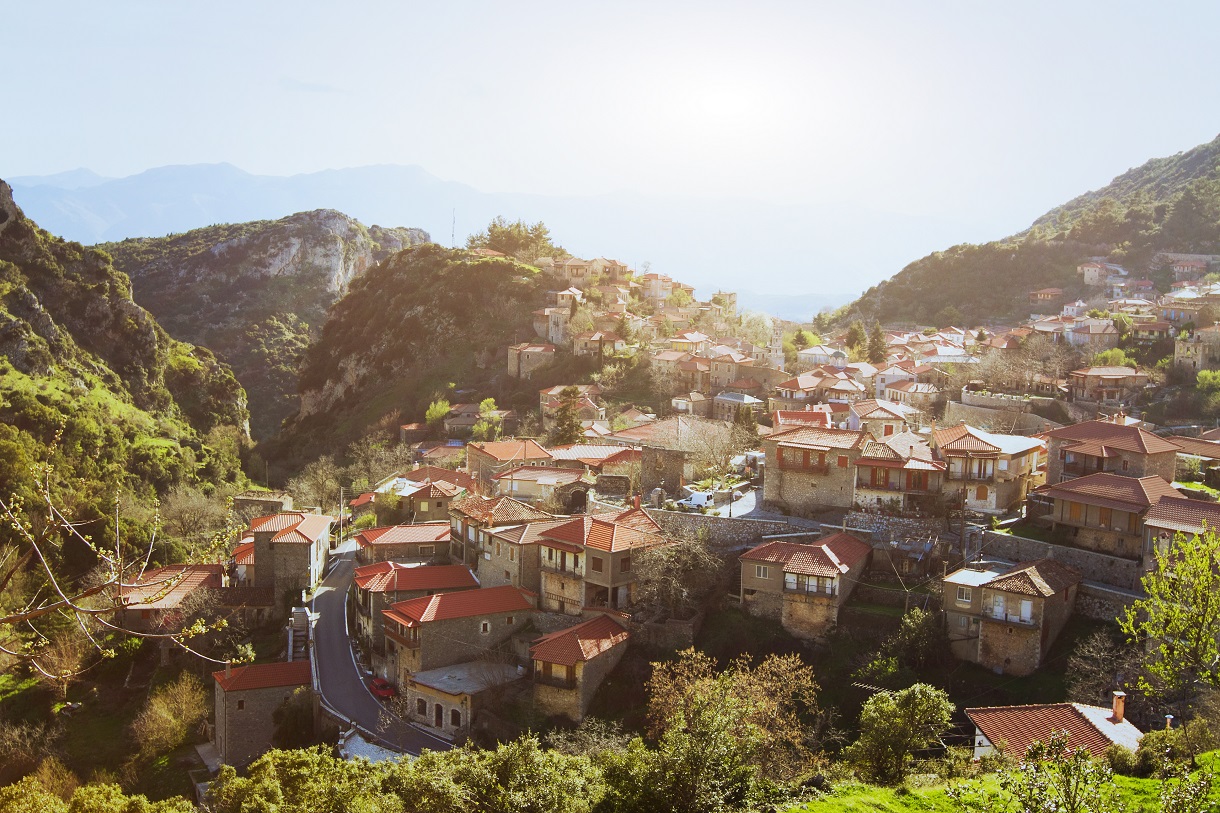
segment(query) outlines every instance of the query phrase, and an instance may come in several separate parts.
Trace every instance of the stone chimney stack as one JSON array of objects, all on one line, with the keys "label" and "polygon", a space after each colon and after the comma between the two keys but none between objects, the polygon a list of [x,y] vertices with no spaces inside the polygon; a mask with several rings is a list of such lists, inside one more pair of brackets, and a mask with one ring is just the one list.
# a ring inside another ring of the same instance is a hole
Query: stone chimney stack
[{"label": "stone chimney stack", "polygon": [[226,661],[225,668],[225,678],[227,679],[231,678],[231,661]]},{"label": "stone chimney stack", "polygon": [[1122,723],[1124,719],[1125,709],[1125,703],[1126,693],[1122,691],[1113,691],[1112,714],[1112,718],[1114,723]]},{"label": "stone chimney stack", "polygon": [[1171,714],[1165,714],[1165,729],[1169,731],[1172,727],[1172,722],[1175,716]]}]

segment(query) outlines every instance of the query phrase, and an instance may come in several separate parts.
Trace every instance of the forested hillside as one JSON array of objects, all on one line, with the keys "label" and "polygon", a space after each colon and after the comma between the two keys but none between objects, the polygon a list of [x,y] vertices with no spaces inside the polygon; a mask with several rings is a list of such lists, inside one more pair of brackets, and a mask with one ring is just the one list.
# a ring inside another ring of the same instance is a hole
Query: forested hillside
[{"label": "forested hillside", "polygon": [[[504,352],[508,344],[532,336],[532,311],[545,305],[545,288],[537,269],[508,259],[484,258],[429,243],[401,251],[353,281],[348,294],[331,309],[319,341],[309,348],[301,374],[301,408],[267,450],[272,458],[303,460],[354,439],[378,422],[390,427],[398,418],[417,420],[435,394],[461,393],[464,389],[484,387],[504,373]],[[480,389],[481,395],[500,395]]]},{"label": "forested hillside", "polygon": [[[124,496],[124,508],[144,503],[176,484],[242,482],[238,455],[245,438],[248,417],[244,392],[229,370],[207,350],[172,340],[148,312],[132,301],[130,280],[114,268],[108,254],[51,236],[26,218],[14,203],[8,186],[0,181],[0,497],[37,504],[40,490],[47,490],[72,520],[86,521],[89,533],[113,537],[114,500]],[[88,551],[65,545],[64,556],[79,556],[72,573],[82,574],[88,569]],[[148,522],[131,521],[125,529],[136,541],[149,533]],[[0,527],[0,549],[11,530]],[[51,465],[39,474],[33,466],[42,463]]]},{"label": "forested hillside", "polygon": [[333,209],[298,213],[280,220],[219,225],[161,238],[138,238],[98,246],[113,255],[117,268],[131,276],[136,302],[149,309],[174,337],[210,348],[232,368],[249,395],[252,433],[257,439],[271,436],[297,407],[297,370],[304,350],[318,336],[328,308],[346,292],[352,280],[380,260],[405,247],[427,241],[430,237],[419,229],[368,227]]},{"label": "forested hillside", "polygon": [[1090,256],[1105,256],[1136,274],[1149,273],[1167,290],[1168,280],[1154,260],[1159,252],[1220,253],[1220,143],[1220,138],[1173,157],[1154,159],[1119,176],[1104,188],[1083,195],[1045,214],[1023,233],[982,245],[962,244],[915,261],[892,278],[870,289],[842,312],[845,318],[943,325],[959,323],[975,324],[1028,313],[1027,292],[1041,287],[1062,287],[1071,295],[1080,289],[1075,266]]}]

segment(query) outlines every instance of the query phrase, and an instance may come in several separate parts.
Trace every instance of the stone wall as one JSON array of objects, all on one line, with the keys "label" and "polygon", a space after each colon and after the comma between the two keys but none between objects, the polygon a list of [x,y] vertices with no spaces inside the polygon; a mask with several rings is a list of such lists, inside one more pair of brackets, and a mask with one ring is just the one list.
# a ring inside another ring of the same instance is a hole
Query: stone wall
[{"label": "stone wall", "polygon": [[1136,596],[1126,592],[1108,589],[1099,585],[1082,584],[1078,589],[1075,608],[1076,613],[1084,617],[1099,621],[1112,622],[1137,600]]},{"label": "stone wall", "polygon": [[778,520],[764,520],[722,517],[657,509],[644,509],[661,527],[664,534],[672,536],[687,533],[706,532],[709,542],[715,546],[726,548],[753,546],[761,543],[764,536],[797,532],[803,528]]},{"label": "stone wall", "polygon": [[898,517],[858,511],[849,511],[842,522],[846,525],[846,530],[865,537],[871,536],[878,541],[887,542],[897,539],[913,537],[924,537],[943,534],[950,530],[946,518],[916,518]]},{"label": "stone wall", "polygon": [[1061,425],[1030,412],[1024,412],[1013,409],[995,409],[964,404],[956,401],[950,401],[946,406],[944,425],[951,426],[963,422],[986,431],[992,431],[1027,435],[1059,427]]},{"label": "stone wall", "polygon": [[1031,404],[1028,398],[1021,396],[998,393],[987,393],[971,391],[963,388],[961,395],[961,404],[969,406],[973,406],[1012,412],[1030,412]]},{"label": "stone wall", "polygon": [[807,640],[824,639],[836,625],[839,605],[836,597],[788,592],[783,595],[781,622],[783,628],[796,638]]},{"label": "stone wall", "polygon": [[981,550],[988,555],[1018,562],[1046,558],[1051,558],[1079,570],[1085,580],[1128,590],[1139,590],[1141,571],[1139,562],[1109,555],[1047,543],[1022,537],[985,531]]},{"label": "stone wall", "polygon": [[627,625],[631,634],[633,642],[654,650],[670,652],[680,651],[694,646],[694,640],[705,619],[706,615],[705,611],[701,611],[689,620],[670,619],[665,621],[638,623],[628,620]]}]

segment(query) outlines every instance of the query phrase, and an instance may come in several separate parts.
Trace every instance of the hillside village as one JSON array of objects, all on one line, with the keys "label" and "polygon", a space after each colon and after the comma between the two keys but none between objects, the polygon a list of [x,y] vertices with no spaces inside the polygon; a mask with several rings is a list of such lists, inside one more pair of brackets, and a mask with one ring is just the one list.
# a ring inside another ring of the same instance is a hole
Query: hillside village
[{"label": "hillside village", "polygon": [[[137,631],[165,631],[183,623],[201,603],[254,629],[283,630],[279,656],[228,665],[211,675],[214,705],[196,777],[202,784],[224,764],[243,768],[275,745],[280,711],[304,690],[313,731],[342,733],[341,753],[379,758],[506,738],[542,721],[570,726],[615,706],[621,670],[695,646],[705,625],[734,612],[776,629],[817,661],[848,637],[918,607],[940,629],[952,658],[1015,679],[1038,674],[1073,619],[1110,624],[1143,597],[1141,582],[1179,534],[1201,534],[1220,523],[1213,468],[1220,464],[1220,430],[1154,424],[1140,417],[1165,369],[1096,362],[1098,355],[1172,346],[1172,365],[1192,373],[1220,366],[1203,325],[1220,296],[1204,278],[1216,257],[1174,255],[1172,290],[1160,296],[1119,266],[1088,260],[1078,270],[1089,295],[1044,312],[1065,299],[1061,290],[1031,292],[1029,320],[1016,328],[828,329],[823,337],[776,321],[765,346],[743,338],[733,292],[695,301],[692,288],[659,273],[637,273],[617,261],[539,258],[552,304],[533,313],[536,337],[503,348],[504,374],[526,382],[561,356],[595,358],[595,371],[628,360],[647,369],[652,404],[607,403],[606,388],[586,378],[539,389],[536,412],[498,409],[477,393],[397,428],[412,461],[326,510],[298,507],[299,494],[257,490],[238,495],[234,506],[248,522],[236,545],[214,564],[179,563],[147,572],[131,589],[117,622]],[[1127,706],[1130,685],[1107,682],[1084,702],[966,708],[957,725],[976,757],[1068,727],[1100,756],[1112,742],[1134,749],[1164,709],[1143,699]],[[665,551],[702,549],[701,574]]]}]

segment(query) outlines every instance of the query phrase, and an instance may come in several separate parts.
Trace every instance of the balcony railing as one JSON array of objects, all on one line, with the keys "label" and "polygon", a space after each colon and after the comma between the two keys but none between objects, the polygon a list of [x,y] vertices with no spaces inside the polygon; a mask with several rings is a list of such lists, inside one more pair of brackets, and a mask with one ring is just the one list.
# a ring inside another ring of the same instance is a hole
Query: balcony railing
[{"label": "balcony railing", "polygon": [[994,480],[994,474],[990,473],[967,472],[950,470],[946,474],[947,479],[977,482],[988,482]]},{"label": "balcony railing", "polygon": [[1104,467],[1093,463],[1068,462],[1063,464],[1063,472],[1077,476],[1081,476],[1104,471]]},{"label": "balcony railing", "polygon": [[1024,617],[1018,614],[1012,614],[993,610],[989,610],[986,614],[991,619],[1015,624],[1019,624],[1027,626],[1033,626],[1034,624],[1032,617]]}]

